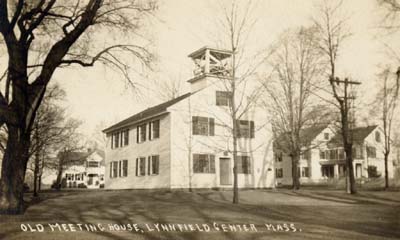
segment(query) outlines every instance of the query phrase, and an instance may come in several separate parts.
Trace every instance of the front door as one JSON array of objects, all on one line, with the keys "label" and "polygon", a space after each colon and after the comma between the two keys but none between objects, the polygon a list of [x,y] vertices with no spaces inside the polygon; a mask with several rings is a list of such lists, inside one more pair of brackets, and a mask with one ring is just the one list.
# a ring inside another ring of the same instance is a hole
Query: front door
[{"label": "front door", "polygon": [[356,178],[361,178],[362,174],[362,165],[358,163],[356,165]]},{"label": "front door", "polygon": [[221,158],[219,159],[220,165],[220,184],[223,185],[231,185],[231,174],[232,170],[231,167],[230,158]]}]

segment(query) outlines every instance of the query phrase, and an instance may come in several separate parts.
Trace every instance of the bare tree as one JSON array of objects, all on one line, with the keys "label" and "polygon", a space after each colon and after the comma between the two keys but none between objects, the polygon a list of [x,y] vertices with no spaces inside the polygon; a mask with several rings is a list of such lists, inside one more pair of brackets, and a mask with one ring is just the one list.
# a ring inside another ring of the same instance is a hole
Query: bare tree
[{"label": "bare tree", "polygon": [[[8,67],[0,76],[5,83],[0,95],[0,125],[6,124],[8,132],[7,144],[2,163],[2,170],[0,186],[0,213],[21,213],[23,208],[23,183],[29,155],[32,128],[39,107],[42,102],[47,86],[56,70],[60,67],[74,65],[89,67],[97,63],[104,64],[120,72],[130,83],[134,84],[129,76],[131,68],[124,60],[123,53],[128,53],[134,56],[142,65],[149,65],[152,59],[144,44],[133,44],[134,35],[139,42],[146,44],[143,39],[139,39],[139,31],[143,24],[143,20],[147,15],[152,14],[156,7],[153,1],[143,1],[123,0],[119,1],[107,0],[70,1],[43,0],[31,1],[20,0],[15,1],[5,0],[0,2],[0,19],[1,47],[7,47]],[[121,39],[129,34],[129,43],[118,43],[104,47],[108,43],[101,37],[104,33],[117,35]]]},{"label": "bare tree", "polygon": [[[340,80],[336,75],[336,68],[340,50],[344,41],[351,35],[347,27],[346,18],[341,14],[342,1],[333,3],[331,2],[325,1],[321,6],[320,5],[318,18],[314,19],[314,25],[318,32],[318,37],[317,46],[325,57],[329,64],[328,78],[336,104],[340,111],[340,130],[342,137],[343,145],[345,153],[347,170],[346,173],[346,189],[347,193],[354,194],[356,190],[353,165],[352,149],[353,143],[351,133],[351,122],[350,117],[351,101],[355,98],[351,94],[351,86],[355,84],[359,84],[359,82],[351,81],[346,78],[344,80]],[[344,85],[342,93],[339,87],[340,83]]]},{"label": "bare tree", "polygon": [[389,186],[388,165],[388,161],[391,150],[392,140],[392,128],[393,122],[398,104],[399,99],[400,67],[397,71],[395,75],[391,72],[389,67],[386,67],[379,75],[379,82],[383,81],[380,91],[377,98],[379,105],[380,110],[381,108],[383,130],[384,134],[384,148],[383,150],[385,166],[385,188],[386,190]]},{"label": "bare tree", "polygon": [[[265,49],[260,49],[254,54],[250,54],[247,50],[249,37],[256,22],[256,19],[253,14],[256,6],[253,1],[241,2],[233,0],[228,4],[221,4],[221,8],[223,13],[217,24],[222,35],[221,43],[231,56],[228,71],[220,73],[220,79],[224,86],[229,100],[229,113],[230,122],[223,125],[230,130],[232,140],[233,172],[233,198],[232,202],[235,204],[239,203],[238,176],[239,169],[238,168],[238,151],[240,138],[245,137],[240,126],[242,120],[246,114],[251,109],[257,105],[257,101],[260,97],[263,91],[261,86],[256,87],[250,83],[251,78],[255,82],[256,72],[262,64],[271,55],[271,51],[265,51]],[[248,137],[251,138],[254,134],[254,122],[249,121],[250,127],[250,132]]]},{"label": "bare tree", "polygon": [[379,6],[385,10],[385,13],[382,20],[382,27],[390,32],[397,32],[400,28],[400,21],[399,17],[400,13],[400,1],[396,0],[377,0]]},{"label": "bare tree", "polygon": [[286,154],[290,156],[292,165],[292,189],[300,189],[300,183],[298,171],[300,156],[306,154],[312,146],[302,138],[302,134],[305,129],[320,124],[321,116],[323,116],[326,108],[314,94],[321,91],[322,87],[319,82],[324,70],[324,64],[319,50],[314,47],[315,37],[315,29],[302,27],[298,29],[286,31],[279,40],[280,44],[271,59],[270,63],[273,68],[273,74],[264,81],[264,87],[266,88],[270,101],[265,105],[271,114],[273,129],[275,137],[275,146]]},{"label": "bare tree", "polygon": [[42,171],[45,165],[45,160],[50,152],[48,150],[61,143],[64,139],[63,134],[65,130],[61,125],[64,119],[64,109],[57,105],[57,101],[63,99],[65,92],[57,85],[51,85],[45,95],[42,103],[39,107],[32,129],[31,138],[32,139],[29,154],[34,175],[33,180],[33,192],[34,196],[38,196],[38,188],[39,188]]},{"label": "bare tree", "polygon": [[81,124],[81,122],[75,119],[70,118],[64,121],[63,126],[63,134],[62,132],[63,141],[58,144],[55,148],[56,151],[58,151],[57,157],[51,162],[48,162],[46,167],[56,170],[57,174],[56,185],[56,189],[59,190],[61,189],[62,176],[66,168],[77,161],[80,161],[81,159],[75,157],[74,152],[82,150],[84,144],[80,142],[81,136],[78,129]]}]

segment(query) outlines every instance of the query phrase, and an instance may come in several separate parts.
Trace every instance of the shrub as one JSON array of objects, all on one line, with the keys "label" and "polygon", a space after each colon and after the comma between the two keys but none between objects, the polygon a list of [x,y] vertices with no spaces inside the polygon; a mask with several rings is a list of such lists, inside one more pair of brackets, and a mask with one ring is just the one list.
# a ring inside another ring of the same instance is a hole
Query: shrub
[{"label": "shrub", "polygon": [[104,188],[104,184],[102,184],[104,183],[100,184],[100,188]]},{"label": "shrub", "polygon": [[78,186],[78,188],[87,188],[87,186],[83,183],[79,183]]},{"label": "shrub", "polygon": [[368,172],[369,179],[370,178],[379,178],[381,175],[381,173],[377,171],[377,167],[372,165],[369,165],[367,170]]}]

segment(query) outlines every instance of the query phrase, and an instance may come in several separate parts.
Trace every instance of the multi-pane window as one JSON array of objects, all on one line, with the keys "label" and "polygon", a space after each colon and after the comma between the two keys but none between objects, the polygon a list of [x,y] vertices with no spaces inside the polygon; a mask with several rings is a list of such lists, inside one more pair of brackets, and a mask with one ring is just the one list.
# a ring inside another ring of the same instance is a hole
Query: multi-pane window
[{"label": "multi-pane window", "polygon": [[87,163],[87,167],[90,167],[88,168],[93,167],[99,167],[99,162],[93,161],[88,161]]},{"label": "multi-pane window", "polygon": [[319,155],[321,160],[322,159],[326,159],[326,152],[324,150],[320,150]]},{"label": "multi-pane window", "polygon": [[214,136],[214,119],[212,118],[203,117],[197,116],[193,116],[192,119],[192,125],[193,135],[199,135],[210,136]]},{"label": "multi-pane window", "polygon": [[302,167],[301,173],[301,177],[310,177],[310,172],[309,167]]},{"label": "multi-pane window", "polygon": [[146,158],[144,157],[140,157],[136,159],[136,176],[144,176],[146,173]]},{"label": "multi-pane window", "polygon": [[210,154],[193,154],[193,172],[196,173],[215,173],[215,156]]},{"label": "multi-pane window", "polygon": [[375,133],[375,138],[376,142],[381,142],[381,136],[379,132],[377,130]]},{"label": "multi-pane window", "polygon": [[283,178],[283,168],[276,168],[276,178]]},{"label": "multi-pane window", "polygon": [[66,174],[66,179],[69,180],[73,180],[73,175],[71,174]]},{"label": "multi-pane window", "polygon": [[354,159],[361,159],[365,158],[363,156],[363,150],[360,146],[356,146],[352,148],[352,155]]},{"label": "multi-pane window", "polygon": [[333,160],[337,160],[338,158],[338,150],[336,149],[331,149],[333,150],[328,150],[328,159]]},{"label": "multi-pane window", "polygon": [[376,148],[374,147],[368,146],[367,149],[367,157],[372,158],[376,158]]},{"label": "multi-pane window", "polygon": [[110,178],[114,178],[118,177],[118,162],[116,161],[112,161],[110,164]]},{"label": "multi-pane window", "polygon": [[146,125],[148,124],[143,124],[138,126],[137,127],[137,143],[143,142],[146,141]]},{"label": "multi-pane window", "polygon": [[118,148],[119,146],[120,139],[119,141],[120,134],[121,133],[117,132],[113,134],[114,138],[114,148]]},{"label": "multi-pane window", "polygon": [[254,138],[254,121],[242,120],[238,120],[237,125],[237,137],[242,138]]},{"label": "multi-pane window", "polygon": [[123,131],[124,146],[127,146],[129,143],[129,129],[127,129]]},{"label": "multi-pane window", "polygon": [[232,93],[227,91],[216,91],[216,105],[219,106],[230,106],[231,104],[231,97]]},{"label": "multi-pane window", "polygon": [[148,175],[155,175],[159,174],[159,155],[148,156]]},{"label": "multi-pane window", "polygon": [[282,162],[283,157],[283,153],[281,152],[277,153],[275,153],[275,161],[278,162]]},{"label": "multi-pane window", "polygon": [[124,160],[120,161],[120,177],[127,177],[128,173],[128,160]]},{"label": "multi-pane window", "polygon": [[251,166],[250,157],[248,156],[238,156],[238,160],[237,164],[238,168],[238,173],[251,174]]},{"label": "multi-pane window", "polygon": [[122,160],[120,161],[112,161],[110,164],[110,178],[122,177],[126,177],[128,174],[128,168],[127,170],[128,164],[128,160]]},{"label": "multi-pane window", "polygon": [[117,148],[121,147],[126,146],[129,144],[129,129],[126,129],[124,130],[112,133],[111,136],[111,148]]},{"label": "multi-pane window", "polygon": [[151,121],[149,124],[149,140],[159,138],[160,134],[160,120],[154,120],[156,121]]}]

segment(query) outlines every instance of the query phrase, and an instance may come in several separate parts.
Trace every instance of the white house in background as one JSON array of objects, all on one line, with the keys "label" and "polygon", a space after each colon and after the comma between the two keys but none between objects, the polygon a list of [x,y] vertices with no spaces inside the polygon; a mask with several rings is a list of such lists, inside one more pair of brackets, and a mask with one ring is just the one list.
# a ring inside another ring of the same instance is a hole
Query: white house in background
[{"label": "white house in background", "polygon": [[67,167],[63,174],[63,178],[66,184],[66,188],[88,187],[86,188],[99,188],[104,185],[105,166],[104,161],[104,152],[96,149],[97,150],[88,150],[88,152],[74,152],[70,153],[69,159],[71,159],[72,164]]},{"label": "white house in background", "polygon": [[[233,184],[233,169],[231,125],[229,110],[230,102],[226,84],[230,82],[229,74],[230,70],[226,67],[231,59],[231,52],[205,47],[189,55],[197,66],[194,72],[194,77],[188,81],[191,85],[191,92],[169,101],[147,109],[103,130],[107,137],[105,187],[110,189],[195,188],[231,188]],[[253,104],[241,117],[239,122],[240,128],[238,146],[239,163],[238,170],[238,183],[240,188],[269,188],[274,187],[274,166],[272,145],[271,128],[267,121],[265,111],[258,109],[257,104]],[[246,91],[242,90],[238,93],[238,98],[247,100]],[[248,106],[245,102],[241,106]]]},{"label": "white house in background", "polygon": [[[335,133],[332,127],[326,125],[313,127],[306,129],[302,133],[302,138],[306,146],[305,149],[311,149],[301,156],[298,171],[301,183],[321,183],[345,177],[346,166],[345,157],[340,134]],[[365,178],[370,178],[379,176],[384,177],[384,159],[383,150],[384,142],[382,129],[375,124],[374,126],[358,127],[352,130],[351,133],[353,140],[353,166],[356,179]],[[289,156],[285,154],[279,149],[275,149],[276,180],[278,184],[288,185],[292,183],[291,160]],[[388,167],[389,173],[389,178],[393,178],[393,162],[391,157],[389,157]]]}]

